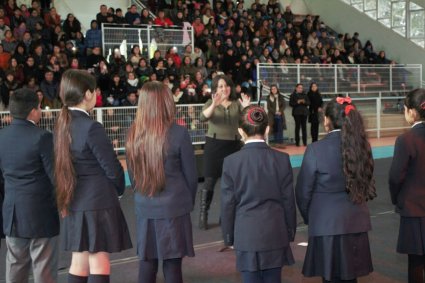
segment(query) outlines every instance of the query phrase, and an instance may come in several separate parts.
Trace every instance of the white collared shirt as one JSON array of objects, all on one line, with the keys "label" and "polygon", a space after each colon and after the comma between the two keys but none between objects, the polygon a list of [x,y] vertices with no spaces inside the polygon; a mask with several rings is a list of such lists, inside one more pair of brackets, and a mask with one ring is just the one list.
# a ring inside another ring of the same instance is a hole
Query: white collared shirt
[{"label": "white collared shirt", "polygon": [[34,124],[35,125],[37,124],[32,120],[28,119],[26,120]]},{"label": "white collared shirt", "polygon": [[244,142],[245,144],[252,143],[266,142],[262,139],[251,139]]},{"label": "white collared shirt", "polygon": [[415,127],[415,126],[420,124],[425,122],[423,121],[418,121],[414,123],[411,127],[411,128]]},{"label": "white collared shirt", "polygon": [[89,113],[85,110],[77,107],[68,107],[69,110],[73,110],[82,112],[88,115],[89,117]]},{"label": "white collared shirt", "polygon": [[330,133],[340,131],[342,130],[340,129],[335,129],[329,132]]}]

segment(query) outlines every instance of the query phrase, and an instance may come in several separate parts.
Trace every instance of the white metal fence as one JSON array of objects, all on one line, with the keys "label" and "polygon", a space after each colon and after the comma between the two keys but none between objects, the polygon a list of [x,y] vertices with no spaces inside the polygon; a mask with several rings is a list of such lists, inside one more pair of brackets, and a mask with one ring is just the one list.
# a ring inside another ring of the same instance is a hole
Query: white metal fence
[{"label": "white metal fence", "polygon": [[335,94],[343,92],[358,93],[376,93],[377,91],[400,92],[404,92],[421,86],[422,78],[422,64],[396,65],[349,65],[343,64],[339,65],[299,64],[279,64],[261,63],[257,65],[257,79],[264,85],[269,86],[273,84],[277,85],[281,93],[290,93],[294,91],[295,84],[299,83],[303,84],[306,90],[312,82],[317,83],[320,91],[324,94]]},{"label": "white metal fence", "polygon": [[[400,96],[396,93],[380,92],[371,94],[371,97],[361,97],[353,98],[354,103],[363,116],[365,121],[366,127],[370,137],[392,136],[397,135],[410,126],[404,120],[403,109],[403,102],[404,96]],[[90,114],[92,118],[103,124],[115,150],[120,151],[124,150],[127,131],[134,119],[136,111],[136,107],[116,107],[112,108],[95,108]],[[205,144],[205,137],[208,127],[207,122],[201,122],[200,119],[203,104],[190,104],[186,105],[177,105],[176,123],[183,126],[187,127],[194,145]],[[59,110],[44,110],[42,116],[39,126],[49,131],[53,131],[55,123]],[[285,111],[287,130],[284,131],[285,139],[288,143],[294,143],[294,121],[291,114],[292,108],[288,106],[288,101]],[[9,112],[0,112],[0,129],[10,124],[11,120]],[[319,132],[322,136],[324,132],[321,124]],[[265,101],[261,105],[267,109]],[[310,137],[309,125],[308,127],[308,136]],[[329,102],[329,97],[324,100]]]},{"label": "white metal fence", "polygon": [[[356,107],[361,113],[364,119],[366,129],[369,137],[378,137],[395,136],[399,134],[410,127],[405,120],[403,112],[404,98],[405,96],[398,93],[382,92],[378,92],[374,93],[371,93],[366,97],[353,96],[352,94],[348,93],[343,94],[351,96]],[[290,143],[294,143],[295,131],[295,123],[291,113],[292,109],[287,100],[285,111],[286,122],[287,128],[284,132],[286,142]],[[322,121],[319,128],[319,134],[323,136],[325,133]],[[310,125],[308,122],[307,129],[307,136],[311,139],[310,130]],[[332,98],[325,98],[324,103],[328,102]],[[321,121],[323,118],[322,114]]]},{"label": "white metal fence", "polygon": [[[112,107],[110,108],[95,108],[90,114],[92,118],[103,124],[107,134],[113,145],[115,150],[124,150],[127,131],[135,117],[136,111],[136,107]],[[192,105],[178,105],[177,108],[175,120],[177,124],[187,127],[193,144],[201,144],[205,143],[205,136],[207,129],[207,122],[201,122],[200,119],[203,104],[194,104]],[[60,110],[56,109],[57,110],[43,110],[42,117],[39,124],[40,127],[49,131],[53,132],[55,122]],[[0,129],[10,124],[11,120],[9,112],[0,112]]]},{"label": "white metal fence", "polygon": [[162,56],[164,56],[169,48],[176,47],[179,54],[183,54],[185,45],[191,44],[193,51],[194,37],[193,30],[190,26],[186,28],[178,27],[171,27],[165,28],[160,26],[150,25],[131,26],[130,25],[102,24],[102,47],[105,58],[113,53],[117,47],[126,58],[130,55],[131,49],[134,45],[139,45],[141,50],[142,55],[146,58],[150,58],[154,51],[159,50],[161,51]]}]

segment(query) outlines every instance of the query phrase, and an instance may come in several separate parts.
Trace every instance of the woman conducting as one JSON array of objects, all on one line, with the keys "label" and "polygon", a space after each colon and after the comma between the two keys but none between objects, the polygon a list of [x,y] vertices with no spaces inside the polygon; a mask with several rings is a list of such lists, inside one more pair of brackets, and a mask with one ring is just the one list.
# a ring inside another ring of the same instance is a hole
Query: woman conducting
[{"label": "woman conducting", "polygon": [[241,99],[237,100],[233,88],[233,84],[230,78],[224,75],[217,75],[212,82],[212,99],[208,100],[204,106],[201,115],[201,121],[208,121],[208,129],[204,151],[204,172],[205,182],[201,194],[199,229],[208,230],[208,211],[213,198],[215,185],[222,172],[223,161],[225,157],[239,150],[241,146],[240,136],[238,132],[238,123],[240,114],[244,108],[250,104],[250,97],[244,94]]}]

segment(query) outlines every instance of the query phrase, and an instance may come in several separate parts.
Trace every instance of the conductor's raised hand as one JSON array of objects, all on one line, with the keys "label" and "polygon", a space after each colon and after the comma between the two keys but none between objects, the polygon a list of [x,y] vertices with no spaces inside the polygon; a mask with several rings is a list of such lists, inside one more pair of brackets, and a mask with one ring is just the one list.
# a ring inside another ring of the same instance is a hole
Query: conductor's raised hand
[{"label": "conductor's raised hand", "polygon": [[217,92],[213,94],[212,95],[212,99],[214,106],[218,106],[219,105],[226,100],[226,96],[221,92]]},{"label": "conductor's raised hand", "polygon": [[240,98],[239,101],[243,107],[244,108],[250,105],[251,97],[249,95],[242,93]]}]

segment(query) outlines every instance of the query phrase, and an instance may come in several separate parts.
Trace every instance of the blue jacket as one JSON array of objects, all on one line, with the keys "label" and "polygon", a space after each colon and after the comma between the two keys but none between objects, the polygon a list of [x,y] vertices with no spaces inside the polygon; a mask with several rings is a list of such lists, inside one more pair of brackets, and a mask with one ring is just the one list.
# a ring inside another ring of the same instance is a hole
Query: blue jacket
[{"label": "blue jacket", "polygon": [[343,165],[341,149],[341,131],[330,132],[323,140],[310,144],[307,148],[298,177],[295,191],[298,207],[305,223],[309,225],[309,236],[339,235],[344,234],[364,232],[371,230],[371,225],[369,211],[366,203],[359,204],[355,204],[350,200],[346,190],[346,179],[343,170]]},{"label": "blue jacket", "polygon": [[73,198],[70,204],[70,210],[79,211],[103,209],[119,206],[118,196],[124,194],[125,182],[123,168],[118,160],[110,140],[107,136],[105,130],[102,125],[89,117],[86,113],[76,110],[71,110],[72,118],[70,129],[72,141],[71,146],[71,152],[77,181]]},{"label": "blue jacket", "polygon": [[294,240],[296,228],[296,212],[293,185],[293,174],[288,155],[272,149],[264,142],[247,143],[241,150],[229,156],[224,159],[223,170],[221,182],[221,227],[225,245],[234,245],[235,249],[243,251],[268,251],[288,247],[290,241]]}]

